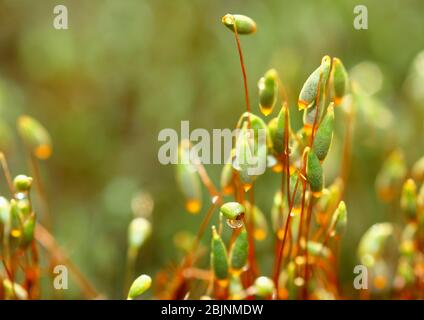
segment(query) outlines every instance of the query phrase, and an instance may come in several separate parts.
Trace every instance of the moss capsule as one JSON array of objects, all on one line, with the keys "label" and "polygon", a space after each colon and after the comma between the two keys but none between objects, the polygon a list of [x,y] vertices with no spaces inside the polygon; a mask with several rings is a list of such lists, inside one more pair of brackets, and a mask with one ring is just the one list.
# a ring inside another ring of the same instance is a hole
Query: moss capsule
[{"label": "moss capsule", "polygon": [[248,252],[248,244],[247,233],[244,228],[237,237],[232,246],[230,253],[230,258],[229,256],[231,269],[236,274],[240,273],[245,266],[247,262]]},{"label": "moss capsule", "polygon": [[147,275],[143,274],[144,275],[140,275],[137,279],[135,279],[130,288],[128,293],[127,300],[131,300],[141,295],[150,288],[152,281],[151,277]]},{"label": "moss capsule", "polygon": [[225,246],[221,238],[217,232],[215,226],[213,226],[212,229],[211,253],[211,263],[212,269],[216,278],[223,284],[227,280],[229,267],[228,264],[227,251]]},{"label": "moss capsule", "polygon": [[330,148],[333,136],[334,126],[334,109],[332,103],[327,109],[327,112],[320,125],[316,132],[313,144],[313,149],[319,160],[323,161],[327,155]]},{"label": "moss capsule", "polygon": [[306,176],[312,192],[315,197],[321,195],[324,183],[323,170],[319,160],[314,151],[307,147],[304,152],[307,152]]},{"label": "moss capsule", "polygon": [[244,15],[236,14],[226,14],[226,15],[222,17],[222,23],[228,28],[232,31],[235,32],[234,25],[235,24],[237,31],[238,34],[245,35],[254,33],[256,30],[256,23],[249,17]]},{"label": "moss capsule", "polygon": [[334,97],[334,102],[336,106],[340,105],[344,95],[346,94],[348,87],[348,75],[344,66],[340,59],[336,58],[333,58],[333,70],[332,75],[333,75]]},{"label": "moss capsule", "polygon": [[275,69],[269,69],[265,74],[258,82],[259,96],[259,103],[260,111],[266,116],[272,113],[274,107],[277,99],[277,81],[278,75]]},{"label": "moss capsule", "polygon": [[48,132],[38,121],[31,117],[27,116],[21,116],[18,120],[18,129],[21,136],[23,140],[27,146],[36,157],[43,160],[47,159],[51,156],[52,152],[52,147],[51,140],[50,136]]},{"label": "moss capsule", "polygon": [[244,206],[237,202],[228,202],[224,204],[223,204],[220,209],[221,214],[226,218],[232,220],[240,219],[244,214],[246,210]]}]

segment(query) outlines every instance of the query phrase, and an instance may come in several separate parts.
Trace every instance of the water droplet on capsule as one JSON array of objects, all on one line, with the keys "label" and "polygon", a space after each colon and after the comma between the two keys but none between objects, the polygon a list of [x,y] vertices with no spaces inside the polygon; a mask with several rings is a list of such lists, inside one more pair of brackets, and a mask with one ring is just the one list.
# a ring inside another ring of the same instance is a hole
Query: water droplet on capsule
[{"label": "water droplet on capsule", "polygon": [[227,219],[226,221],[228,226],[234,229],[241,228],[243,226],[243,222],[242,219]]}]

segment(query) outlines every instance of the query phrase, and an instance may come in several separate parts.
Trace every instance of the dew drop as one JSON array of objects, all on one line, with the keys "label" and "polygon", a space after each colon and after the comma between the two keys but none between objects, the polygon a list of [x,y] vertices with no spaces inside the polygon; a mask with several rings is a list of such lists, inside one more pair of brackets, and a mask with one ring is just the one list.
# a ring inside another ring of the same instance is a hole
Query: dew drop
[{"label": "dew drop", "polygon": [[226,221],[228,226],[234,229],[241,228],[243,226],[243,222],[242,219],[227,219]]}]

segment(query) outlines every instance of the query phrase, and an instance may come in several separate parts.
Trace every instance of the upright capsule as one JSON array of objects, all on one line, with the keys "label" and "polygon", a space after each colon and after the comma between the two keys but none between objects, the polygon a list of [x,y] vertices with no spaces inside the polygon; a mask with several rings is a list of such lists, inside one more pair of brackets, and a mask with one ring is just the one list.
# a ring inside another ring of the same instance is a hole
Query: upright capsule
[{"label": "upright capsule", "polygon": [[347,223],[347,211],[346,206],[344,201],[340,201],[340,202],[332,217],[332,223],[331,221],[332,230],[332,234],[330,235],[334,236],[338,235],[339,236],[343,235],[346,229]]},{"label": "upright capsule", "polygon": [[147,275],[143,274],[136,279],[135,279],[130,288],[128,293],[127,300],[132,300],[141,295],[150,288],[152,281],[151,277]]},{"label": "upright capsule", "polygon": [[334,126],[334,108],[332,103],[328,108],[325,116],[317,129],[313,144],[313,149],[319,160],[323,161],[327,155],[330,148],[333,136]]},{"label": "upright capsule", "polygon": [[[249,17],[244,15],[236,14],[226,14],[226,15],[222,17],[222,23],[233,32],[237,31],[238,34],[244,35],[251,34],[255,32],[256,32],[257,27],[255,21],[253,20]],[[234,25],[236,27],[236,31],[234,27]]]},{"label": "upright capsule", "polygon": [[324,183],[323,169],[317,156],[314,151],[308,147],[304,149],[307,154],[306,177],[311,189],[312,193],[315,197],[319,197],[321,195]]},{"label": "upright capsule", "polygon": [[226,286],[228,283],[228,270],[229,268],[226,248],[221,238],[217,232],[215,226],[212,226],[212,230],[211,253],[211,266],[215,277],[221,285]]},{"label": "upright capsule", "polygon": [[340,105],[343,98],[347,91],[348,87],[348,75],[344,66],[340,59],[336,58],[333,58],[333,72],[332,72],[334,91],[334,102],[336,106]]},{"label": "upright capsule", "polygon": [[247,261],[248,253],[248,246],[247,233],[244,228],[239,234],[234,242],[230,251],[230,264],[232,272],[237,274],[241,273],[241,272],[246,265]]}]

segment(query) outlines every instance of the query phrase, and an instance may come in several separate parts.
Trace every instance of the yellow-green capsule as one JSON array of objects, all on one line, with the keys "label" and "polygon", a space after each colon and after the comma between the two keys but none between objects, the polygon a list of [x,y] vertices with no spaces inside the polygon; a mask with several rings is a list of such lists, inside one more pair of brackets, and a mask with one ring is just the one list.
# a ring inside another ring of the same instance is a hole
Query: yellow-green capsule
[{"label": "yellow-green capsule", "polygon": [[340,202],[332,217],[332,223],[331,221],[332,231],[332,236],[338,236],[343,235],[346,229],[347,223],[347,213],[346,206],[344,201],[340,201]]},{"label": "yellow-green capsule", "polygon": [[257,28],[254,20],[247,16],[238,14],[226,14],[226,15],[222,17],[222,23],[228,28],[234,32],[235,32],[234,25],[235,24],[238,35],[239,34],[245,35],[246,34],[251,34],[255,32]]},{"label": "yellow-green capsule", "polygon": [[304,84],[299,95],[298,104],[299,110],[312,107],[317,97],[318,91],[318,85],[320,92],[320,100],[322,100],[322,93],[325,92],[325,86],[328,80],[329,74],[331,67],[331,58],[328,56],[324,56],[319,67],[310,75]]},{"label": "yellow-green capsule", "polygon": [[10,218],[11,220],[10,213],[10,204],[8,200],[4,197],[0,196],[0,223],[4,225],[4,226],[8,226],[10,223]]},{"label": "yellow-green capsule", "polygon": [[324,183],[323,170],[319,160],[314,151],[308,147],[304,149],[307,154],[306,177],[311,189],[313,196],[318,197],[321,195]]},{"label": "yellow-green capsule", "polygon": [[336,106],[340,105],[344,95],[347,93],[348,87],[348,75],[344,66],[340,59],[336,58],[333,58],[333,70],[332,75],[333,75],[334,97],[334,102]]},{"label": "yellow-green capsule", "polygon": [[404,184],[402,190],[400,206],[401,205],[402,212],[403,211],[409,220],[415,220],[417,216],[417,188],[415,183],[413,179],[408,179]]},{"label": "yellow-green capsule", "polygon": [[277,99],[277,92],[278,88],[277,83],[278,75],[275,69],[269,69],[265,74],[258,82],[259,96],[259,103],[260,111],[266,116],[272,113],[274,107]]},{"label": "yellow-green capsule", "polygon": [[34,239],[34,234],[36,223],[36,218],[34,213],[32,213],[23,223],[23,236],[21,242],[21,246],[25,248],[26,247],[30,244],[31,244]]},{"label": "yellow-green capsule", "polygon": [[331,105],[327,108],[327,112],[321,123],[317,129],[312,148],[320,161],[323,161],[327,155],[330,148],[333,136],[334,126],[334,109],[333,104],[329,104]]},{"label": "yellow-green capsule", "polygon": [[385,161],[380,171],[377,176],[376,181],[376,187],[378,194],[382,200],[386,201],[390,201],[394,198],[404,179],[406,175],[407,171],[403,153],[399,150],[394,150],[388,157]]},{"label": "yellow-green capsule", "polygon": [[223,286],[226,282],[228,277],[228,271],[229,267],[228,264],[227,251],[225,246],[221,238],[217,232],[215,226],[212,226],[212,230],[211,253],[211,263],[212,269],[216,278]]},{"label": "yellow-green capsule", "polygon": [[423,182],[424,180],[424,156],[417,161],[415,163],[412,168],[412,177],[418,182]]},{"label": "yellow-green capsule", "polygon": [[237,274],[241,273],[247,262],[248,252],[248,244],[247,233],[244,228],[237,237],[232,246],[230,253],[230,264],[232,272]]},{"label": "yellow-green capsule", "polygon": [[18,120],[18,129],[23,140],[27,146],[36,157],[43,160],[47,159],[51,156],[52,152],[52,145],[50,136],[48,132],[38,121],[31,117],[27,116],[21,116]]},{"label": "yellow-green capsule", "polygon": [[128,230],[128,246],[133,249],[138,250],[145,242],[150,236],[152,231],[151,223],[146,219],[142,217],[139,217],[132,220],[129,225]]},{"label": "yellow-green capsule", "polygon": [[179,149],[179,161],[176,167],[176,179],[180,189],[185,197],[186,205],[186,210],[190,213],[195,214],[199,212],[201,208],[202,204],[202,197],[201,184],[199,176],[196,167],[191,163],[190,156],[190,145],[188,141],[185,140],[181,142]]},{"label": "yellow-green capsule", "polygon": [[270,278],[263,276],[261,276],[256,279],[254,283],[255,294],[259,297],[264,298],[271,296],[274,293],[275,289],[274,283]]},{"label": "yellow-green capsule", "polygon": [[151,277],[147,275],[143,274],[136,279],[135,279],[130,288],[128,293],[127,300],[132,300],[141,295],[150,288],[152,281]]},{"label": "yellow-green capsule", "polygon": [[33,179],[31,177],[24,175],[19,175],[15,177],[13,181],[14,187],[18,192],[27,192],[30,190],[32,183]]},{"label": "yellow-green capsule", "polygon": [[224,204],[223,204],[220,209],[221,214],[226,218],[232,220],[241,219],[245,213],[246,211],[245,207],[239,203],[237,202],[228,202]]}]

